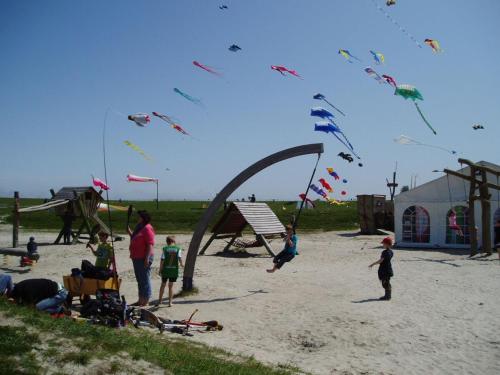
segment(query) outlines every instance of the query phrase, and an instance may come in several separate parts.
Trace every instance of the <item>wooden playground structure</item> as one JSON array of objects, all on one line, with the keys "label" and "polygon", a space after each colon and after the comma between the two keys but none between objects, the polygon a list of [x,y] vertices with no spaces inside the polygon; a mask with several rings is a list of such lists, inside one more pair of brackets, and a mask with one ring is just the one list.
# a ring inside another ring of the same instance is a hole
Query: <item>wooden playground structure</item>
[{"label": "wooden playground structure", "polygon": [[255,243],[252,247],[264,246],[270,255],[274,257],[275,255],[268,241],[267,240],[271,238],[279,238],[284,236],[286,231],[283,225],[266,203],[236,202],[232,202],[225,211],[223,215],[215,225],[212,230],[212,235],[198,254],[202,256],[214,240],[230,238],[230,239],[223,251],[228,251],[238,237],[242,237],[242,233],[247,226],[250,226],[256,237]]},{"label": "wooden playground structure", "polygon": [[63,226],[54,243],[58,244],[68,228],[67,225],[78,219],[81,219],[81,224],[77,231],[71,231],[72,243],[76,243],[84,234],[88,234],[89,239],[93,240],[96,234],[95,227],[110,233],[109,229],[103,221],[97,215],[99,204],[103,202],[102,191],[97,192],[93,187],[87,186],[85,187],[63,187],[56,193],[51,189],[52,198],[43,204],[29,207],[20,208],[20,199],[18,191],[14,193],[13,228],[13,233],[12,248],[19,247],[18,236],[21,218],[21,213],[28,213],[46,210],[53,210],[55,214],[61,218],[63,222]]}]

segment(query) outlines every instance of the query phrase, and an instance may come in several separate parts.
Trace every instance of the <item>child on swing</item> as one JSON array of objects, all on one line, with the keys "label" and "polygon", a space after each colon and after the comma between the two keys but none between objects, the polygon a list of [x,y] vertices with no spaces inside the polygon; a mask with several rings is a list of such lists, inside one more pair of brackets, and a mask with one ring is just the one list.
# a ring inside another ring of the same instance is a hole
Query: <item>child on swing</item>
[{"label": "child on swing", "polygon": [[287,225],[286,228],[287,233],[285,239],[285,247],[273,260],[274,265],[272,269],[267,270],[268,273],[273,273],[277,270],[281,268],[285,263],[290,261],[298,254],[296,249],[297,245],[298,237],[294,234],[293,225]]}]

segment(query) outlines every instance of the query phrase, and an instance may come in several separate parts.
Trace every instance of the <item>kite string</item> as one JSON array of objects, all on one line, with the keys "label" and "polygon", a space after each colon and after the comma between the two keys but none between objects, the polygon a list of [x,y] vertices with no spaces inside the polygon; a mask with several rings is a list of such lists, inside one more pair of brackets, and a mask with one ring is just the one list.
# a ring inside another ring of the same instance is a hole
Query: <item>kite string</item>
[{"label": "kite string", "polygon": [[[338,136],[334,131],[332,134],[350,151],[359,159],[362,159],[356,153],[352,147],[345,143],[345,141]],[[344,136],[345,138],[345,135]]]},{"label": "kite string", "polygon": [[436,135],[437,133],[433,128],[429,122],[427,121],[419,107],[417,103],[414,100],[414,104],[416,108],[422,119],[434,134]]},{"label": "kite string", "polygon": [[[111,219],[111,213],[109,197],[109,188],[106,191],[106,197],[108,216],[108,223],[110,231],[111,245],[113,250],[112,253],[113,277],[115,280],[117,289],[119,290],[120,286],[118,282],[118,277],[117,270],[115,253],[114,248],[114,242],[113,229]],[[107,108],[104,119],[102,141],[103,153],[104,175],[105,183],[109,186],[108,182],[107,173],[106,148],[106,135],[107,119],[110,108]]]},{"label": "kite string", "polygon": [[409,37],[419,48],[422,48],[422,45],[417,41],[415,37],[411,34],[404,28],[393,18],[381,7],[377,4],[376,0],[372,0],[372,2],[379,11],[388,19],[395,25],[399,28],[399,30]]},{"label": "kite string", "polygon": [[318,153],[317,160],[310,179],[303,199],[300,206],[299,211],[293,223],[293,227],[294,233],[297,226],[299,218],[303,208],[305,202],[307,198],[307,195],[309,191],[316,172],[317,168],[321,155],[322,154]]},{"label": "kite string", "polygon": [[344,113],[339,109],[327,100],[325,99],[322,100],[324,101],[328,104],[338,112],[344,116],[344,117],[346,116],[345,113]]}]

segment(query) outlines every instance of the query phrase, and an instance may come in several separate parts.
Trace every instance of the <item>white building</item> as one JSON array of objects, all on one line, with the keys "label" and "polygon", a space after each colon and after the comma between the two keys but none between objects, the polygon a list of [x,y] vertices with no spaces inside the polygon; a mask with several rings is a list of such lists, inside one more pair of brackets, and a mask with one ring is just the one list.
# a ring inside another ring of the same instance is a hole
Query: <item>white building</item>
[{"label": "white building", "polygon": [[[395,239],[398,246],[405,247],[420,247],[435,248],[439,247],[460,248],[469,248],[470,240],[468,225],[468,199],[470,183],[458,177],[445,175],[441,177],[396,196],[394,200]],[[490,189],[491,199],[491,235],[493,240],[493,226],[500,217],[500,208],[499,203],[500,191]],[[479,245],[481,245],[481,236],[482,230],[480,202],[476,200],[474,208],[476,223],[478,228]],[[454,212],[456,216],[456,223],[461,230],[450,228],[450,216]],[[500,171],[500,166],[482,161],[476,164],[489,167],[491,169]],[[497,176],[488,173],[488,182],[499,184]],[[470,176],[470,168],[466,167],[457,171]]]}]

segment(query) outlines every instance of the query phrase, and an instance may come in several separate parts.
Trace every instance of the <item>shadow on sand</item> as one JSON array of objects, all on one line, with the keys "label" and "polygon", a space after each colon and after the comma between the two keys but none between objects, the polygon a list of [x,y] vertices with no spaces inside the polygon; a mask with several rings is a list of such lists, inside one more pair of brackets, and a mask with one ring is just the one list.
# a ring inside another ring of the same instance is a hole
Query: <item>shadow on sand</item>
[{"label": "shadow on sand", "polygon": [[[234,297],[217,298],[209,299],[187,300],[182,300],[174,299],[174,303],[178,305],[184,304],[188,305],[193,304],[202,304],[218,302],[224,302],[249,297],[258,294],[263,294],[268,293],[268,292],[261,289],[260,290],[248,291],[248,294],[240,296]],[[150,305],[154,305],[158,303],[158,302],[157,298],[156,300],[150,302]]]},{"label": "shadow on sand", "polygon": [[370,298],[368,299],[359,300],[355,301],[350,301],[353,303],[359,303],[376,302],[382,302],[385,300],[381,300],[378,298]]}]

